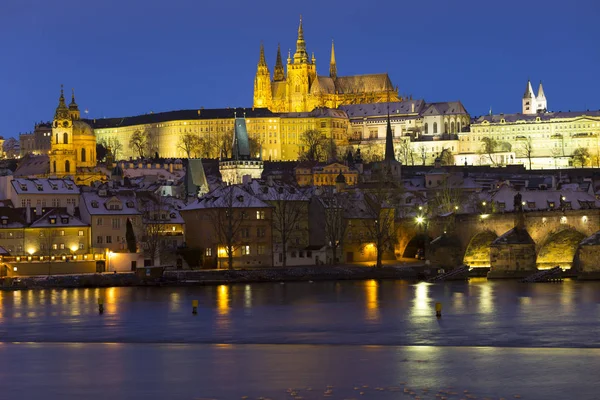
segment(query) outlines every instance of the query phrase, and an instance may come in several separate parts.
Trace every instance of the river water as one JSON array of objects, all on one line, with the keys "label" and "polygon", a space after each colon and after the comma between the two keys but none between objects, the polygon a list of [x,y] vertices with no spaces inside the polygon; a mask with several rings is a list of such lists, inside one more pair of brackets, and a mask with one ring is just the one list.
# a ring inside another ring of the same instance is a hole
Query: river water
[{"label": "river water", "polygon": [[[411,398],[432,399],[514,398],[533,399],[600,399],[600,283],[567,281],[562,283],[538,284],[477,280],[439,284],[371,280],[362,282],[273,283],[206,287],[80,289],[0,292],[0,399],[237,399],[246,398],[295,399],[386,399]],[[435,302],[443,303],[443,317],[435,318]],[[97,298],[104,298],[105,313],[98,315]],[[192,315],[192,299],[199,301],[198,315]]]}]

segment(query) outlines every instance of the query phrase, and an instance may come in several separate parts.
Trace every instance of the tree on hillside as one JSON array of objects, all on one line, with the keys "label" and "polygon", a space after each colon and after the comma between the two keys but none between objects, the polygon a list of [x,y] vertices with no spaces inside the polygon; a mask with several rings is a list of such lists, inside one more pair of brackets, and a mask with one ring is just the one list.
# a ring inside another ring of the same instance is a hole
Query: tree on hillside
[{"label": "tree on hillside", "polygon": [[577,166],[578,163],[580,167],[583,167],[587,165],[590,158],[590,153],[588,148],[584,147],[579,147],[573,151],[572,160],[573,158],[573,166]]},{"label": "tree on hillside", "polygon": [[195,155],[199,152],[200,148],[200,139],[197,134],[190,132],[184,132],[179,135],[178,145],[177,143],[177,149],[183,152],[188,159]]},{"label": "tree on hillside", "polygon": [[17,158],[19,155],[20,148],[19,141],[16,139],[11,137],[5,140],[2,147],[2,150],[6,158]]},{"label": "tree on hillside", "polygon": [[449,166],[454,165],[454,157],[450,149],[447,148],[443,148],[441,152],[439,157],[440,159],[441,165],[445,166]]},{"label": "tree on hillside", "polygon": [[[107,151],[110,150],[114,161],[118,161],[120,153],[123,149],[123,145],[120,140],[116,137],[109,137],[99,142]],[[98,159],[105,158],[99,156],[99,153],[97,153]]]},{"label": "tree on hillside", "polygon": [[519,157],[526,158],[528,161],[530,171],[532,167],[532,161],[534,149],[533,143],[531,137],[527,137],[526,139],[521,141],[519,144],[519,148],[517,149],[517,153]]},{"label": "tree on hillside", "polygon": [[422,143],[419,147],[418,152],[422,162],[423,167],[425,164],[426,166],[427,157],[427,153],[426,146],[423,144]]},{"label": "tree on hillside", "polygon": [[300,135],[299,142],[300,144],[299,159],[305,161],[322,161],[328,158],[327,150],[328,142],[325,136],[318,130],[312,129],[314,130],[307,130]]},{"label": "tree on hillside", "polygon": [[415,162],[415,153],[413,149],[409,140],[401,140],[399,144],[396,147],[396,156],[398,160],[404,165],[410,165],[414,166]]},{"label": "tree on hillside", "polygon": [[143,158],[152,154],[149,150],[149,135],[147,130],[135,130],[130,139],[129,144],[133,151],[141,158]]},{"label": "tree on hillside", "polygon": [[493,154],[497,152],[499,147],[498,141],[492,138],[488,137],[484,137],[482,140],[482,144],[481,146],[480,153],[487,158],[492,165],[498,165]]}]

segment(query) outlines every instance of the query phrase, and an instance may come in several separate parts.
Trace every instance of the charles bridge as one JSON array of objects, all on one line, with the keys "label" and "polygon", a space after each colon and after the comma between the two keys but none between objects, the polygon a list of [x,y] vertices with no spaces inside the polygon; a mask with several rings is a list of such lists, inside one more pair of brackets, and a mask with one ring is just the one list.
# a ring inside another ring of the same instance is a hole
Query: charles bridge
[{"label": "charles bridge", "polygon": [[536,268],[545,269],[559,266],[565,269],[577,267],[577,251],[581,242],[600,230],[600,209],[583,209],[579,210],[553,210],[497,213],[487,214],[453,214],[442,217],[425,218],[417,220],[413,217],[402,219],[399,223],[396,257],[413,258],[420,249],[425,251],[429,260],[435,265],[450,267],[466,264],[473,267],[490,267],[490,246],[492,242],[515,227],[518,216],[522,215],[524,222],[523,226],[535,244]]}]

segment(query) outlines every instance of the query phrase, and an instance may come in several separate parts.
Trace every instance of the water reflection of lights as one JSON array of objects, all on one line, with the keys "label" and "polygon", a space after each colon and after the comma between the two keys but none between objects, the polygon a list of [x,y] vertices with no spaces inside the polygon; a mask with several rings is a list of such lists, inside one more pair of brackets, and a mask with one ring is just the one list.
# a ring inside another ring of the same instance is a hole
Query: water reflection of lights
[{"label": "water reflection of lights", "polygon": [[415,285],[415,296],[413,302],[413,306],[411,310],[411,316],[422,316],[431,315],[432,312],[430,303],[429,292],[429,287],[431,284],[425,282],[421,282]]},{"label": "water reflection of lights", "polygon": [[465,296],[463,293],[459,292],[455,292],[453,295],[453,300],[452,298],[453,304],[453,308],[457,311],[464,311],[465,307]]},{"label": "water reflection of lights", "polygon": [[179,292],[172,292],[170,295],[170,311],[178,311],[181,307],[180,300],[180,296]]},{"label": "water reflection of lights", "polygon": [[485,313],[490,313],[494,311],[493,294],[493,289],[492,284],[488,282],[488,283],[480,285],[481,290],[479,303],[480,305],[480,312]]},{"label": "water reflection of lights", "polygon": [[251,285],[245,285],[244,290],[244,307],[247,308],[251,308],[252,306],[252,292]]},{"label": "water reflection of lights", "polygon": [[219,285],[217,289],[217,305],[218,315],[224,316],[229,314],[229,287],[226,285]]},{"label": "water reflection of lights", "polygon": [[364,284],[366,295],[366,319],[369,321],[378,321],[380,317],[379,310],[378,291],[379,287],[379,283],[375,280],[367,280]]}]

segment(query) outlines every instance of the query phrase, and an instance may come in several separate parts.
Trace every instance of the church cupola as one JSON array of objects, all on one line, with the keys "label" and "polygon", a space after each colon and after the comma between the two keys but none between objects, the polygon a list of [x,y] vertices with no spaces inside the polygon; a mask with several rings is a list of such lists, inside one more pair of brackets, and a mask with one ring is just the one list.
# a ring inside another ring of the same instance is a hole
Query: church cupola
[{"label": "church cupola", "polygon": [[69,105],[69,111],[70,115],[73,120],[79,120],[80,118],[80,112],[78,108],[78,106],[75,101],[74,89],[72,89],[72,99],[70,104]]},{"label": "church cupola", "polygon": [[336,79],[337,77],[337,70],[335,57],[334,44],[333,39],[332,42],[331,52],[330,67],[330,76],[332,79]]},{"label": "church cupola", "polygon": [[308,55],[306,51],[306,44],[304,38],[302,20],[302,16],[300,16],[300,21],[298,29],[298,35],[297,42],[296,51],[294,55],[294,63],[308,63]]},{"label": "church cupola", "polygon": [[276,63],[274,71],[274,79],[272,79],[276,82],[285,80],[285,76],[284,69],[282,62],[281,54],[280,49],[280,45],[278,44],[277,52]]}]

